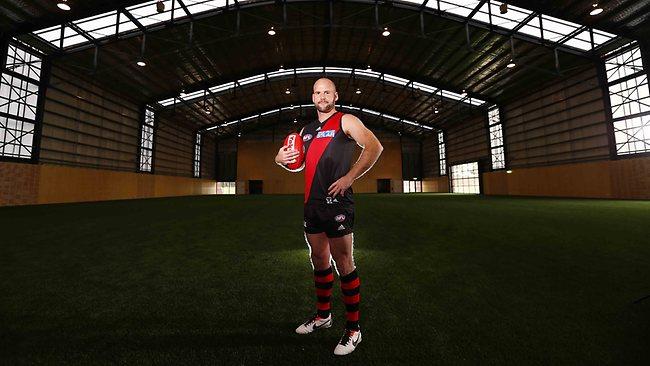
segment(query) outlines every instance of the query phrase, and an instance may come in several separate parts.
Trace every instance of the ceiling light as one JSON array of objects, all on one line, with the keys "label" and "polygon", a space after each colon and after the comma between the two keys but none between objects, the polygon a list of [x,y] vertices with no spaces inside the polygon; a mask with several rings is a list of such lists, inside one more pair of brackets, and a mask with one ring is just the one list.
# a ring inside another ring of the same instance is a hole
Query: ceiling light
[{"label": "ceiling light", "polygon": [[438,114],[439,112],[440,111],[436,108],[434,111],[435,114]]},{"label": "ceiling light", "polygon": [[276,30],[275,32],[273,25],[268,31],[267,33],[271,36],[274,36],[276,34]]},{"label": "ceiling light", "polygon": [[387,29],[389,28],[385,27],[382,33],[382,36],[386,37],[390,35],[392,33]]},{"label": "ceiling light", "polygon": [[513,68],[516,66],[516,62],[515,64],[514,60],[511,59],[507,65],[507,68]]},{"label": "ceiling light", "polygon": [[371,70],[371,66],[369,65],[367,65],[367,70]]},{"label": "ceiling light", "polygon": [[358,87],[355,92],[357,94],[361,94],[361,91]]},{"label": "ceiling light", "polygon": [[285,90],[285,94],[291,94],[291,92],[290,88],[288,88]]},{"label": "ceiling light", "polygon": [[466,97],[467,95],[467,93],[465,89],[463,89],[461,95],[462,97]]},{"label": "ceiling light", "polygon": [[165,5],[163,1],[159,0],[156,4],[156,9],[158,13],[164,13],[165,9]]},{"label": "ceiling light", "polygon": [[500,14],[506,14],[508,11],[508,4],[504,2],[499,7]]},{"label": "ceiling light", "polygon": [[284,71],[284,69],[283,65],[280,65],[279,70],[280,71]]},{"label": "ceiling light", "polygon": [[297,119],[295,118],[294,117],[293,123],[297,123]]},{"label": "ceiling light", "polygon": [[143,59],[139,59],[136,63],[137,65],[141,67],[145,67],[147,65],[145,61]]},{"label": "ceiling light", "polygon": [[57,3],[57,7],[62,10],[67,11],[71,10],[71,7],[68,5],[67,0],[59,0]]},{"label": "ceiling light", "polygon": [[598,15],[599,14],[603,12],[603,9],[600,7],[599,7],[598,3],[594,3],[593,5],[592,3],[593,8],[590,12],[589,14],[592,16]]},{"label": "ceiling light", "polygon": [[511,174],[512,172],[512,170],[507,170],[506,172],[507,174]]},{"label": "ceiling light", "polygon": [[241,137],[242,133],[241,135],[241,132],[238,132],[237,137]]}]

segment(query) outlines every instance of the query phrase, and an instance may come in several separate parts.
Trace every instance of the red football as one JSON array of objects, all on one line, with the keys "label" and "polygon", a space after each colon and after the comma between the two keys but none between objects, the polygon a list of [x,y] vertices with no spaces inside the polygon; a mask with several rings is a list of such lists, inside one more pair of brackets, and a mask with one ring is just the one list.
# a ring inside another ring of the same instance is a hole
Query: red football
[{"label": "red football", "polygon": [[291,170],[295,170],[299,169],[302,165],[305,157],[304,150],[303,141],[301,135],[298,133],[291,133],[285,138],[284,142],[284,146],[288,147],[288,150],[295,150],[299,152],[299,154],[294,163],[287,164],[286,167]]}]

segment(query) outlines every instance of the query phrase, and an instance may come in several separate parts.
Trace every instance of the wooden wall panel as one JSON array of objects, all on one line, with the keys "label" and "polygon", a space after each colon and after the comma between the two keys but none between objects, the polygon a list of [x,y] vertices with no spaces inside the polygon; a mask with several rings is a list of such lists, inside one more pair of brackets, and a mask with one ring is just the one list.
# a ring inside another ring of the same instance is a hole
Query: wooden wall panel
[{"label": "wooden wall panel", "polygon": [[437,193],[449,193],[449,180],[447,176],[443,176],[441,177],[425,178],[422,182],[422,192]]},{"label": "wooden wall panel", "polygon": [[566,197],[637,199],[650,199],[650,157],[567,164],[550,166],[513,169],[511,175],[503,171],[485,173],[482,175],[484,192],[488,195],[512,195]]},{"label": "wooden wall panel", "polygon": [[0,206],[12,205],[78,202],[160,197],[190,195],[216,194],[216,182],[212,180],[119,171],[114,170],[85,168],[62,165],[41,164],[37,165],[29,164],[0,162]]}]

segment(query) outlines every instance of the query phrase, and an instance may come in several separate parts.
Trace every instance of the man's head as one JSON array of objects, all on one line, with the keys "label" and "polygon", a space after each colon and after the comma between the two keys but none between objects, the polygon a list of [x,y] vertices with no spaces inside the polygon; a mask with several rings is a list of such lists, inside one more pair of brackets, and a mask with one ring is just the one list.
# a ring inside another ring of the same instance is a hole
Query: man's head
[{"label": "man's head", "polygon": [[329,79],[325,78],[321,78],[314,83],[313,88],[312,100],[316,107],[319,112],[326,113],[330,112],[334,109],[335,103],[338,99],[338,93],[336,92],[336,88],[333,82]]}]

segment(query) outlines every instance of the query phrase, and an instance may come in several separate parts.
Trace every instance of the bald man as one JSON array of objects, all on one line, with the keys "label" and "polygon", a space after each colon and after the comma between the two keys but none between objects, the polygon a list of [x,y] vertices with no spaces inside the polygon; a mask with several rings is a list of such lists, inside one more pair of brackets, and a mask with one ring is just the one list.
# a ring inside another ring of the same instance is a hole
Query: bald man
[{"label": "bald man", "polygon": [[[378,159],[383,149],[375,135],[355,116],[339,112],[334,108],[339,95],[334,84],[330,79],[320,78],[313,86],[312,100],[317,110],[318,120],[307,125],[300,131],[305,147],[305,162],[300,170],[305,170],[304,223],[305,237],[310,249],[310,255],[314,273],[317,299],[316,314],[298,327],[295,332],[306,335],[316,330],[332,327],[331,300],[334,277],[331,264],[333,259],[340,280],[346,311],[345,331],[334,351],[334,355],[345,355],[353,352],[361,340],[361,331],[359,323],[360,282],[353,258],[353,233],[354,211],[352,183],[368,171]],[[281,147],[274,161],[281,166],[294,162],[298,153]],[[351,164],[356,144],[363,148],[357,163]]]}]

